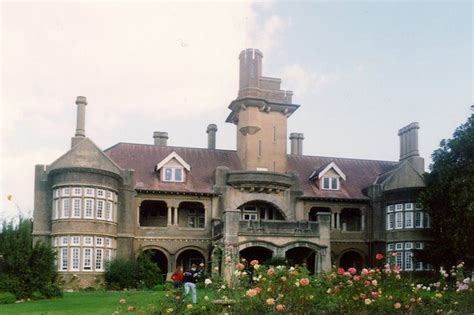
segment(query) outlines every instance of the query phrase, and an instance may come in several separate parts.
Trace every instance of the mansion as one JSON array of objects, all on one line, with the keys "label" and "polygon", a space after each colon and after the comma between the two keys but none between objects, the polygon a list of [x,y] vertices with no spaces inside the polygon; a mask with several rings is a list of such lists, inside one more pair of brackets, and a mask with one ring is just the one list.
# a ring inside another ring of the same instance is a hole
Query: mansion
[{"label": "mansion", "polygon": [[246,258],[264,261],[273,257],[284,257],[296,264],[305,264],[312,274],[327,271],[333,264],[342,267],[373,265],[377,253],[397,252],[396,263],[405,271],[425,270],[429,267],[413,259],[413,250],[422,249],[429,236],[430,219],[415,201],[423,187],[424,160],[418,153],[418,123],[412,123],[398,130],[400,141],[400,161],[380,161],[334,157],[307,156],[303,154],[304,134],[287,132],[287,121],[300,106],[292,103],[292,92],[280,89],[281,79],[262,76],[262,53],[255,49],[246,49],[239,54],[240,70],[238,96],[230,104],[227,122],[236,125],[236,150],[223,150],[216,148],[217,125],[207,125],[208,148],[167,146],[168,132],[154,131],[152,144],[118,143],[102,151],[85,133],[86,97],[77,96],[77,124],[70,150],[49,165],[37,165],[35,169],[35,199],[33,233],[35,239],[51,242],[58,252],[57,265],[60,275],[67,279],[76,274],[83,286],[90,285],[104,270],[105,262],[115,256],[135,258],[140,250],[149,251],[163,273],[169,275],[179,264],[188,269],[191,264],[203,262],[214,272],[223,273],[223,243],[233,245],[236,254]]}]

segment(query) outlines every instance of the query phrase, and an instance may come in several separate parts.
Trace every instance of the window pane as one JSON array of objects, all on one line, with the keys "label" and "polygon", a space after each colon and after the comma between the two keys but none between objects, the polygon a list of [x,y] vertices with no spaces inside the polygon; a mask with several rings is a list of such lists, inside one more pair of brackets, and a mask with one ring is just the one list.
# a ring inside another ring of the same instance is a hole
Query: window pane
[{"label": "window pane", "polygon": [[330,188],[329,179],[328,177],[323,177],[323,189],[328,189]]},{"label": "window pane", "polygon": [[413,212],[409,211],[411,212],[406,212],[405,215],[405,228],[413,228]]},{"label": "window pane", "polygon": [[182,181],[182,169],[178,168],[176,168],[175,171],[175,180],[178,181]]},{"label": "window pane", "polygon": [[331,189],[332,188],[333,190],[337,190],[338,188],[338,178],[335,177],[331,179],[332,183]]},{"label": "window pane", "polygon": [[171,181],[172,179],[172,169],[168,168],[165,168],[165,181]]}]

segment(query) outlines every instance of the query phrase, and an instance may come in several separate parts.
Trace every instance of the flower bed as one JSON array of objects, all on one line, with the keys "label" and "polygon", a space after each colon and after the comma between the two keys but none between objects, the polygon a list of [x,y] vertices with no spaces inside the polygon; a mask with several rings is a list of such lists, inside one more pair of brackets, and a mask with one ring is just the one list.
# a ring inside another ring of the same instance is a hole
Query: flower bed
[{"label": "flower bed", "polygon": [[265,267],[255,260],[249,263],[243,260],[226,259],[228,266],[234,269],[229,285],[225,284],[219,279],[206,279],[205,283],[208,291],[212,287],[212,293],[199,300],[197,304],[190,304],[190,297],[185,297],[181,289],[168,291],[165,300],[156,309],[155,314],[295,314],[441,314],[461,314],[474,312],[474,296],[472,279],[464,275],[463,264],[456,266],[449,272],[442,270],[438,281],[430,284],[421,284],[411,281],[410,275],[401,274],[399,269],[388,262],[383,262],[384,258],[381,254],[377,256],[378,266],[374,268],[358,270],[351,268],[347,270],[339,268],[320,276],[310,276],[304,267],[269,266]]}]

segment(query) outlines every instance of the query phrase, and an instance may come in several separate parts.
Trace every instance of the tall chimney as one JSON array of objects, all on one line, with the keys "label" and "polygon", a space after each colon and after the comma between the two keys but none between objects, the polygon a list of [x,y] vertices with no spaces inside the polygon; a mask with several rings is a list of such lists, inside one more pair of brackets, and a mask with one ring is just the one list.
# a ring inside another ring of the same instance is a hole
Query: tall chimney
[{"label": "tall chimney", "polygon": [[208,149],[215,149],[216,147],[216,133],[218,129],[216,124],[209,124],[206,131],[208,135]]},{"label": "tall chimney", "polygon": [[418,137],[418,131],[420,128],[418,122],[413,122],[399,130],[398,134],[400,138],[400,162],[407,160],[420,174],[424,173],[424,159],[419,156]]},{"label": "tall chimney", "polygon": [[77,96],[75,103],[77,106],[77,118],[75,135],[71,140],[71,147],[73,147],[85,138],[85,113],[87,102],[87,101],[86,97],[82,96]]},{"label": "tall chimney", "polygon": [[154,141],[154,145],[161,146],[167,146],[168,133],[166,132],[159,131],[155,131],[153,134]]},{"label": "tall chimney", "polygon": [[304,134],[302,133],[297,134],[299,135],[298,140],[298,155],[303,155],[303,146]]},{"label": "tall chimney", "polygon": [[290,137],[289,138],[291,142],[291,154],[294,155],[302,155],[303,153],[303,146],[304,134],[302,133],[290,133]]},{"label": "tall chimney", "polygon": [[420,129],[418,122],[413,122],[399,130],[398,134],[400,138],[400,161],[407,159],[414,156],[419,156],[418,139],[418,129]]}]

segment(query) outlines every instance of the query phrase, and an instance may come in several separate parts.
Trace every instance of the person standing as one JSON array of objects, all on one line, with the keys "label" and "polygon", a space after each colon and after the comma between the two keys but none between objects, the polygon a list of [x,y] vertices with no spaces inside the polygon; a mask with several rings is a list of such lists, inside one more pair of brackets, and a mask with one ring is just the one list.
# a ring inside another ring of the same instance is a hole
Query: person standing
[{"label": "person standing", "polygon": [[177,288],[181,286],[183,282],[184,275],[182,266],[178,266],[173,274],[172,273],[171,279],[173,280],[174,288]]},{"label": "person standing", "polygon": [[192,297],[192,301],[194,304],[197,303],[196,283],[200,275],[200,273],[197,269],[197,268],[196,264],[192,264],[191,269],[185,272],[184,275],[183,279],[185,292],[185,295],[187,295],[191,289]]}]

